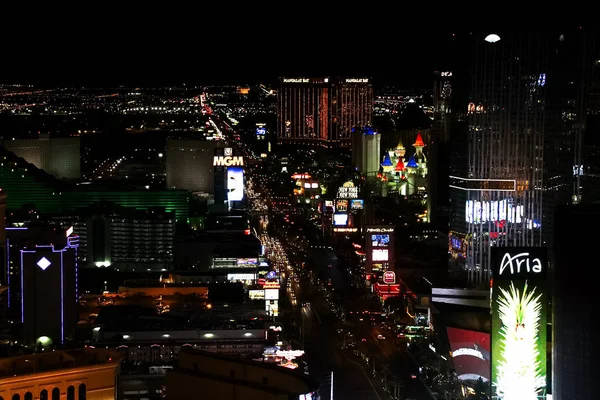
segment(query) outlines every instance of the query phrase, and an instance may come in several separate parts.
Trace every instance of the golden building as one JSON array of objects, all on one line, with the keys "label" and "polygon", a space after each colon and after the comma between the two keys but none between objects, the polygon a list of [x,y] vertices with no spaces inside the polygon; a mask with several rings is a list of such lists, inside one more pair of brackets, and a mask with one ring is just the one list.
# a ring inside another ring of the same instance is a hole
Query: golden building
[{"label": "golden building", "polygon": [[118,352],[104,349],[85,348],[65,351],[50,351],[43,353],[0,359],[0,400],[109,400],[117,398],[120,367],[120,357]]}]

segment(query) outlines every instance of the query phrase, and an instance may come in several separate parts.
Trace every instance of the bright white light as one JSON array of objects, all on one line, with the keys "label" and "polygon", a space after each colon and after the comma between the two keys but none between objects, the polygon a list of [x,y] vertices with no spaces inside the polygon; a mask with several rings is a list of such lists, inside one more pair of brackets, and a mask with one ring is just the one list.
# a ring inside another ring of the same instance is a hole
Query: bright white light
[{"label": "bright white light", "polygon": [[37,264],[41,269],[45,271],[51,264],[51,263],[46,257],[42,257],[37,263]]},{"label": "bright white light", "polygon": [[168,334],[163,334],[162,337],[167,338],[171,336]]},{"label": "bright white light", "polygon": [[158,156],[160,158],[164,157],[163,156],[163,153],[159,153]]},{"label": "bright white light", "polygon": [[130,337],[131,336],[126,334],[121,337],[124,339],[129,339]]},{"label": "bright white light", "polygon": [[252,336],[252,333],[245,333],[244,335],[245,337],[249,337]]},{"label": "bright white light", "polygon": [[461,356],[471,356],[476,357],[482,360],[484,360],[484,358],[483,354],[479,351],[475,349],[469,348],[460,348],[452,352],[452,356],[455,358]]},{"label": "bright white light", "polygon": [[101,330],[101,327],[96,327],[92,329],[94,330],[93,331],[97,332]]},{"label": "bright white light", "polygon": [[501,40],[499,36],[496,34],[488,34],[490,35],[486,36],[485,41],[490,42],[488,43],[493,43],[497,42]]},{"label": "bright white light", "polygon": [[214,334],[211,333],[207,333],[203,335],[205,336],[203,337],[210,338],[214,337]]}]

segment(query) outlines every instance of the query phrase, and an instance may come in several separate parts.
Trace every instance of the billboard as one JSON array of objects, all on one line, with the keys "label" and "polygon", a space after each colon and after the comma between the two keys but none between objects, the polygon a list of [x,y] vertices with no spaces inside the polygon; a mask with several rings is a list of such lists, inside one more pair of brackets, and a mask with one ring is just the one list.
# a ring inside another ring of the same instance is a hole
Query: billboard
[{"label": "billboard", "polygon": [[337,211],[342,212],[346,212],[348,209],[348,200],[338,200],[340,199],[336,200],[335,209]]},{"label": "billboard", "polygon": [[480,378],[486,382],[490,381],[490,334],[476,331],[447,327],[447,333],[455,371],[459,380],[471,380],[475,381]]},{"label": "billboard", "polygon": [[392,225],[365,225],[363,229],[366,241],[366,259],[365,270],[366,274],[370,274],[374,271],[379,271],[394,270],[395,266],[395,257],[394,253],[395,241],[394,232],[396,228]]},{"label": "billboard", "polygon": [[492,366],[491,370],[493,398],[499,400],[523,399],[534,400],[546,398],[546,344],[547,317],[546,311],[546,291],[547,255],[546,248],[496,247],[492,249]]},{"label": "billboard", "polygon": [[279,289],[264,289],[264,298],[267,300],[278,300],[279,298]]},{"label": "billboard", "polygon": [[336,226],[346,226],[348,223],[348,214],[342,213],[338,213],[333,215],[333,225]]},{"label": "billboard", "polygon": [[355,210],[363,210],[364,208],[364,200],[362,199],[352,199],[354,200],[350,200],[350,209]]},{"label": "billboard", "polygon": [[470,200],[466,201],[465,210],[465,220],[469,223],[482,223],[489,222],[506,221],[510,223],[521,223],[523,220],[524,210],[524,206],[515,204],[512,200],[505,199],[498,201],[485,201],[483,202]]},{"label": "billboard", "polygon": [[238,167],[229,167],[227,170],[227,197],[228,201],[240,201],[243,199],[244,185],[244,176],[243,169]]},{"label": "billboard", "polygon": [[372,251],[372,261],[389,261],[388,255],[388,251],[386,248],[385,250],[379,249],[375,249],[373,250]]},{"label": "billboard", "polygon": [[390,235],[388,234],[373,234],[371,235],[372,247],[387,247],[389,244],[390,239]]}]

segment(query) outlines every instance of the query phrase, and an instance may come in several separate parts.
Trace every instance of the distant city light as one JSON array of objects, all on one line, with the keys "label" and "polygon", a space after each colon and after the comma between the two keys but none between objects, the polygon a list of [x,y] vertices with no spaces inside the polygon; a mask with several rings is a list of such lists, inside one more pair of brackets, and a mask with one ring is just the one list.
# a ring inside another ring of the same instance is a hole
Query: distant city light
[{"label": "distant city light", "polygon": [[163,153],[159,153],[158,156],[160,158],[164,157],[163,156]]}]

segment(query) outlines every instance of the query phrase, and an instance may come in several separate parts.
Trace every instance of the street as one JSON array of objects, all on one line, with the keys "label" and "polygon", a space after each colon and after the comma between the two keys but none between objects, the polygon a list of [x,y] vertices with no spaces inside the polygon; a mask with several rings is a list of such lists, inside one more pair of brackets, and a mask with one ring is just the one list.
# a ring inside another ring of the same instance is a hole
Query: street
[{"label": "street", "polygon": [[[433,397],[418,376],[418,367],[408,352],[407,343],[396,338],[396,334],[382,327],[382,319],[370,324],[370,311],[381,313],[381,308],[369,310],[373,302],[366,299],[367,293],[356,297],[356,291],[346,290],[347,282],[340,286],[340,281],[346,278],[337,265],[331,265],[327,272],[334,284],[328,285],[323,282],[316,284],[315,271],[309,271],[303,261],[312,261],[313,267],[323,263],[308,257],[307,248],[310,242],[301,234],[310,221],[303,221],[273,207],[266,207],[271,201],[266,177],[257,177],[261,184],[254,184],[254,178],[249,179],[247,190],[253,199],[252,209],[262,214],[261,239],[266,245],[276,269],[284,273],[291,284],[286,291],[305,350],[310,374],[321,382],[321,395],[324,400],[330,398],[331,374],[333,370],[334,398],[349,399],[400,399],[429,400]],[[283,222],[274,229],[267,229],[274,221]],[[342,317],[342,308],[350,312]],[[275,232],[278,236],[269,236],[268,231]]]}]

